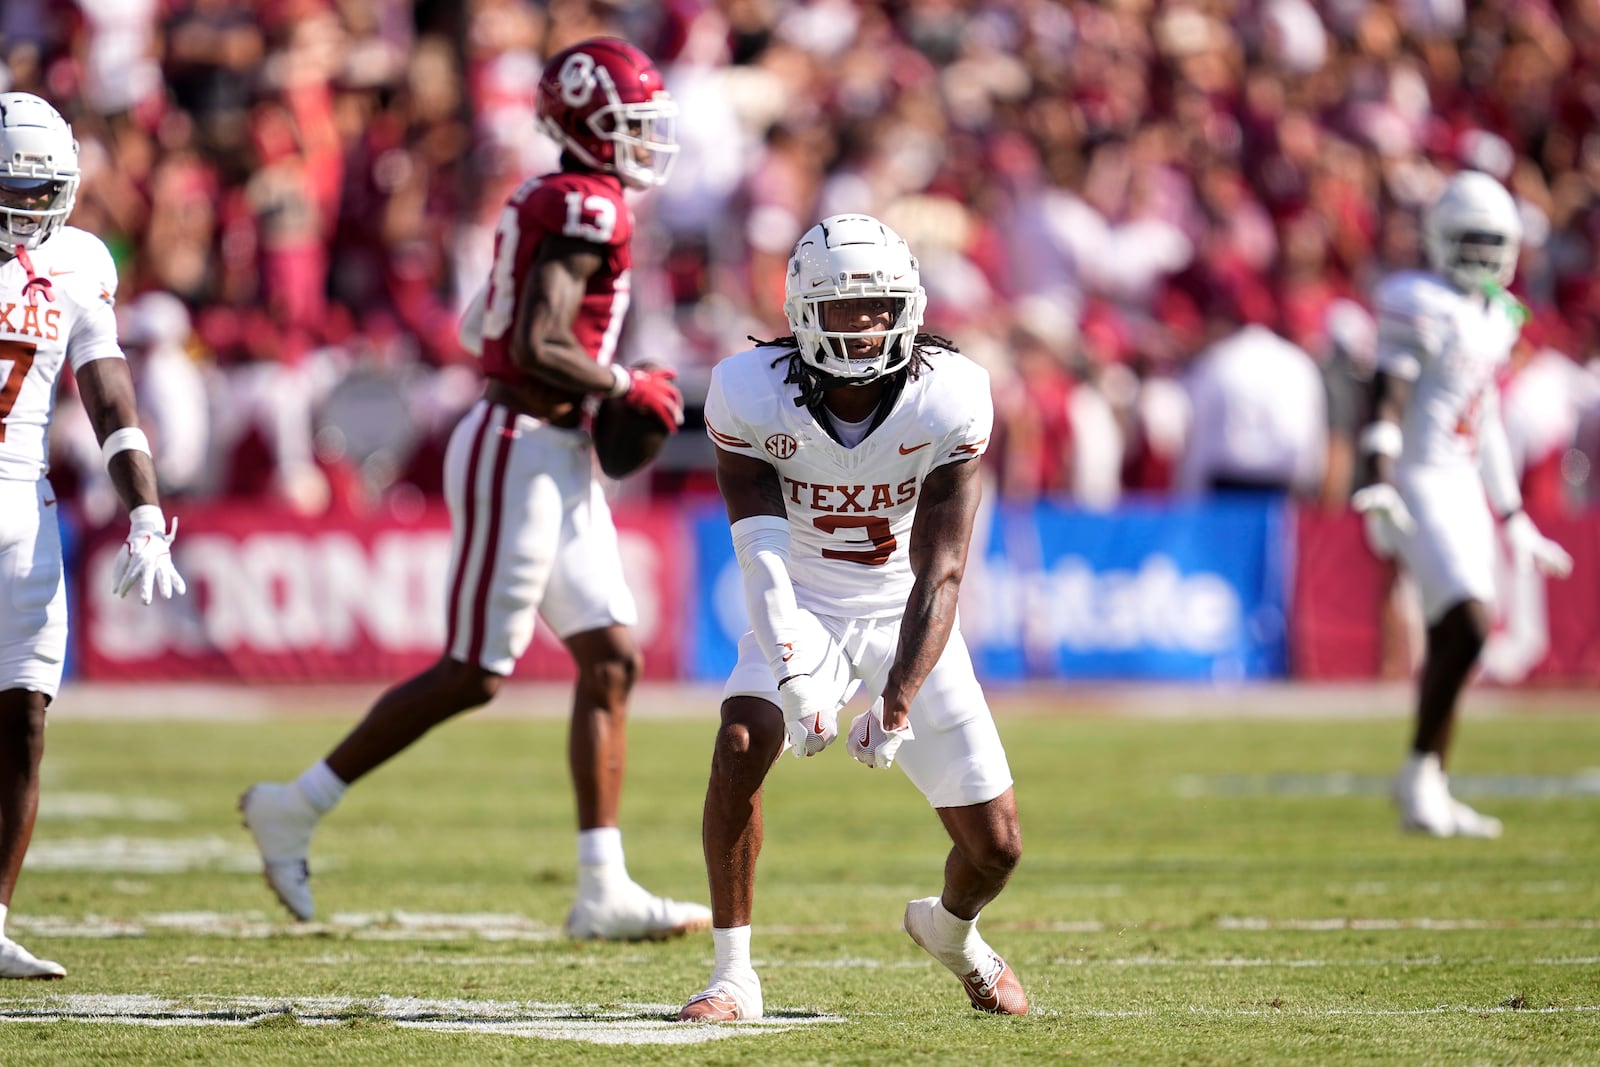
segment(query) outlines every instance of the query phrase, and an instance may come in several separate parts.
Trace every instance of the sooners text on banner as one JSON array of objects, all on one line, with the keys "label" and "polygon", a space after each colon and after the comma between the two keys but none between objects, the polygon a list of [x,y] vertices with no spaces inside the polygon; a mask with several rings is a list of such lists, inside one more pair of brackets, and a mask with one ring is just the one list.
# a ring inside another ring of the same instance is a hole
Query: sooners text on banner
[{"label": "sooners text on banner", "polygon": [[[188,596],[144,607],[133,595],[124,601],[111,593],[113,567],[124,533],[115,528],[86,537],[79,559],[78,599],[73,619],[80,674],[93,679],[203,679],[288,682],[399,679],[436,661],[444,645],[450,537],[447,513],[441,507],[416,519],[319,517],[313,522],[250,508],[183,508],[181,535],[174,544],[175,561],[188,585]],[[640,612],[635,637],[645,654],[645,677],[676,678],[680,656],[683,538],[680,524],[671,512],[623,511],[616,514],[625,571]],[[518,678],[563,679],[573,677],[569,656],[543,624],[513,675]]]}]

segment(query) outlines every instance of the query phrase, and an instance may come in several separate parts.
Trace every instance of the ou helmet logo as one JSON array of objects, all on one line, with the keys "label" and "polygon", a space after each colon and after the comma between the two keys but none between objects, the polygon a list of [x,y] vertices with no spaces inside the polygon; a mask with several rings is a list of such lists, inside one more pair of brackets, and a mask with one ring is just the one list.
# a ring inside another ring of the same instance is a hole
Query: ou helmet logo
[{"label": "ou helmet logo", "polygon": [[765,449],[774,457],[780,459],[789,459],[797,452],[797,442],[795,438],[787,434],[772,434],[764,443]]},{"label": "ou helmet logo", "polygon": [[558,75],[561,97],[566,105],[573,108],[581,108],[590,101],[596,86],[594,58],[585,53],[579,52],[568,57]]}]

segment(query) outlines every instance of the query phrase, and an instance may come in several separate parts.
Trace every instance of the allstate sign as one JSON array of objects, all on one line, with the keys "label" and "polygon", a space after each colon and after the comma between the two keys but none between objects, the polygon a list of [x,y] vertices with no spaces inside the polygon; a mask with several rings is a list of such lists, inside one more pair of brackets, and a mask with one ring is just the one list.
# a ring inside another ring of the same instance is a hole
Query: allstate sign
[{"label": "allstate sign", "polygon": [[[1002,510],[979,524],[962,591],[961,625],[981,676],[991,680],[1053,678],[1179,680],[1281,677],[1287,669],[1286,613],[1288,536],[1286,505],[1273,499],[1243,499],[1189,504],[1166,502],[1128,505],[1114,512],[1097,513],[1044,505]],[[735,664],[737,638],[747,626],[740,573],[733,558],[726,520],[720,509],[693,517],[698,572],[697,615],[685,673],[706,680],[722,680]]]},{"label": "allstate sign", "polygon": [[1285,504],[1270,498],[1242,498],[1204,502],[1131,504],[1111,512],[1092,512],[1049,505],[999,511],[983,553],[969,565],[962,603],[963,627],[980,673],[991,679],[1059,678],[1201,680],[1277,677],[1286,674],[1287,529]]}]

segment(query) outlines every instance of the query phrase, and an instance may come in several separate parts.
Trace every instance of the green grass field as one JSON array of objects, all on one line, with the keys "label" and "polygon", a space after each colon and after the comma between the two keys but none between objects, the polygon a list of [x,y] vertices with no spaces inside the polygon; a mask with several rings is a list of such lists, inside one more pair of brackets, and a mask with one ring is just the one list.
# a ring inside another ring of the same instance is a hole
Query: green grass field
[{"label": "green grass field", "polygon": [[[701,1027],[664,1022],[709,974],[709,936],[660,945],[572,944],[559,936],[576,866],[561,721],[491,717],[450,724],[354,790],[321,830],[313,853],[320,923],[289,923],[260,880],[233,802],[251,780],[294,774],[348,727],[355,713],[240,722],[135,722],[62,716],[50,727],[45,804],[7,932],[70,970],[65,982],[0,985],[0,1064],[963,1063],[1555,1064],[1600,1062],[1600,714],[1469,715],[1459,731],[1457,791],[1507,824],[1502,841],[1435,841],[1400,836],[1384,792],[1408,732],[1403,717],[1142,719],[1027,715],[1029,697],[998,700],[1023,816],[1026,856],[1009,890],[984,913],[983,930],[1023,979],[1035,1009],[1028,1018],[995,1019],[971,1011],[958,985],[898,929],[905,900],[937,892],[946,844],[936,820],[901,774],[866,771],[837,748],[803,764],[784,757],[770,779],[753,948],[770,1015],[763,1026]],[[624,829],[632,874],[655,891],[704,900],[698,817],[713,726],[706,715],[635,721]]]}]

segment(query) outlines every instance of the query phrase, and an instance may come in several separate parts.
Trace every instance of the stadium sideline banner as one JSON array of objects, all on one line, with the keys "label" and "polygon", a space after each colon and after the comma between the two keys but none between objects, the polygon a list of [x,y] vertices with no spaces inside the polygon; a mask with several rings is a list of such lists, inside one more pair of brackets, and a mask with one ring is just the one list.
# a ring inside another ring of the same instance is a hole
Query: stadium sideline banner
[{"label": "stadium sideline banner", "polygon": [[[1286,555],[1290,536],[1285,505],[1268,497],[1225,502],[1131,504],[1107,514],[1042,505],[981,515],[963,586],[961,624],[980,676],[989,680],[1068,679],[1220,680],[1279,677],[1286,671]],[[735,664],[737,639],[748,628],[740,574],[721,509],[692,515],[697,568],[696,612],[687,673],[702,680],[721,681]]]},{"label": "stadium sideline banner", "polygon": [[[73,618],[80,676],[104,680],[197,679],[265,682],[394,681],[435,661],[443,648],[450,533],[445,509],[427,510],[409,522],[393,518],[322,516],[309,522],[296,516],[221,505],[202,508],[180,507],[182,534],[174,544],[175,561],[189,588],[188,596],[146,608],[134,597],[119,600],[111,591],[114,562],[126,532],[118,526],[83,537]],[[674,512],[624,509],[616,514],[625,569],[640,610],[638,638],[646,658],[645,677],[674,679],[679,673],[685,546],[681,521]],[[537,679],[571,679],[569,656],[542,622],[514,677]]]},{"label": "stadium sideline banner", "polygon": [[[1562,544],[1574,558],[1574,574],[1566,581],[1548,580],[1534,571],[1516,572],[1505,544],[1499,545],[1494,628],[1480,660],[1484,680],[1497,683],[1597,684],[1600,675],[1600,515],[1570,516],[1534,516],[1541,530]],[[1359,517],[1303,510],[1296,523],[1297,559],[1292,622],[1294,676],[1309,681],[1364,679],[1377,675],[1380,659],[1380,616],[1393,579],[1393,567],[1376,559],[1366,545]],[[1420,617],[1411,640],[1421,650]]]}]

